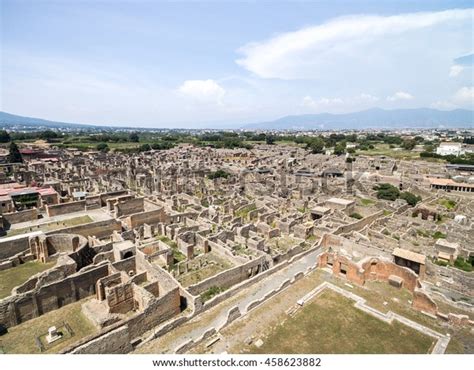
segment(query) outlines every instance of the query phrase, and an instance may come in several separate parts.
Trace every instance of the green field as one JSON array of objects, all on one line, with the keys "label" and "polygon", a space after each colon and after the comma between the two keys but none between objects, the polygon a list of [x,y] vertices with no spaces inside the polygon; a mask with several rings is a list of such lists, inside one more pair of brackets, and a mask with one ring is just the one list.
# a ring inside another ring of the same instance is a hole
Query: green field
[{"label": "green field", "polygon": [[4,298],[10,295],[13,288],[22,284],[28,280],[32,276],[38,273],[46,270],[50,268],[55,264],[54,262],[48,263],[44,263],[33,261],[14,267],[6,270],[0,271],[0,299]]},{"label": "green field", "polygon": [[391,324],[386,323],[354,307],[353,301],[332,291],[326,290],[298,311],[295,315],[269,331],[263,339],[263,345],[259,348],[251,346],[251,353],[270,354],[305,354],[326,353],[349,354],[384,354],[429,353],[434,343],[433,339],[415,330],[395,321]]},{"label": "green field", "polygon": [[397,148],[390,148],[388,144],[376,144],[374,149],[370,149],[366,151],[362,150],[357,150],[357,154],[367,155],[371,155],[373,156],[377,155],[391,157],[397,159],[419,159],[420,157],[419,153],[412,151],[403,149],[399,150],[394,150]]}]

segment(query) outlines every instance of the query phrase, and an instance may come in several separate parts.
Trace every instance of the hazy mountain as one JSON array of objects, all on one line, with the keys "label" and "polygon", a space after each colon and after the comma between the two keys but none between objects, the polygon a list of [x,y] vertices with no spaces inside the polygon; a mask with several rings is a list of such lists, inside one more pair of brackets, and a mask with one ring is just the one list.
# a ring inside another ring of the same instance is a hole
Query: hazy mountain
[{"label": "hazy mountain", "polygon": [[[289,130],[294,129],[349,129],[384,128],[388,129],[395,128],[474,128],[474,111],[461,109],[449,111],[443,111],[427,108],[386,110],[378,108],[344,114],[332,114],[328,113],[286,116],[273,121],[252,123],[241,126],[237,125],[213,123],[188,125],[194,128],[203,128],[228,129],[232,128]],[[0,127],[26,126],[30,128],[35,127],[50,128],[89,129],[113,129],[114,127],[101,125],[70,123],[53,121],[36,118],[19,116],[0,111]],[[137,124],[133,129],[141,129]],[[129,129],[133,127],[129,126],[120,129]]]},{"label": "hazy mountain", "polygon": [[278,129],[282,130],[291,129],[338,129],[395,128],[474,128],[474,111],[461,109],[446,111],[425,108],[411,109],[404,109],[386,110],[377,108],[367,110],[343,114],[334,114],[326,113],[288,116],[272,121],[247,124],[241,128],[248,129]]},{"label": "hazy mountain", "polygon": [[99,125],[94,125],[74,123],[70,123],[53,121],[30,117],[26,117],[12,114],[4,112],[0,112],[0,127],[23,126],[35,126],[53,128],[60,128],[83,129],[92,129],[102,127]]}]

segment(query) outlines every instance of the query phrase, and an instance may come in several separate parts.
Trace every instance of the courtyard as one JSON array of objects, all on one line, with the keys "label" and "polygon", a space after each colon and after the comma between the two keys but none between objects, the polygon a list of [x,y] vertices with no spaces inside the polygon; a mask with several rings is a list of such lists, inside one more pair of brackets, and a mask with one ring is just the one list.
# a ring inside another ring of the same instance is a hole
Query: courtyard
[{"label": "courtyard", "polygon": [[354,307],[351,300],[333,291],[325,290],[311,302],[296,312],[294,316],[290,316],[280,324],[268,330],[265,336],[261,339],[264,343],[259,347],[252,345],[242,352],[255,353],[296,353],[302,354],[319,353],[337,353],[341,354],[356,353],[372,354],[383,353],[429,353],[433,345],[434,339],[395,321],[391,324],[386,323]]}]

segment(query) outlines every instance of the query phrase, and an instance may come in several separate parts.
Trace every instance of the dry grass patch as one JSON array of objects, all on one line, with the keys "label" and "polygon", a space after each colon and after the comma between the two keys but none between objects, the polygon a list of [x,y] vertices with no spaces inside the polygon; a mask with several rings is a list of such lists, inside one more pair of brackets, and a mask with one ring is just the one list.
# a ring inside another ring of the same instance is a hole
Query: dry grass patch
[{"label": "dry grass patch", "polygon": [[322,353],[429,353],[434,343],[433,339],[415,330],[397,322],[390,324],[384,322],[354,307],[353,301],[327,289],[310,303],[306,305],[295,314],[273,329],[263,340],[263,345],[259,348],[253,346],[249,347],[251,353],[281,353],[288,354],[299,353],[303,354]]}]

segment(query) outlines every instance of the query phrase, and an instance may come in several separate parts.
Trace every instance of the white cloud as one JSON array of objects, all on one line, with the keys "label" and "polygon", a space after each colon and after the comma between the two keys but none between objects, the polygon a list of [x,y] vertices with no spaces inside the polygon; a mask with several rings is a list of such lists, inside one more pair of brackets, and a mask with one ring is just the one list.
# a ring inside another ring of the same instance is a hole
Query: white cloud
[{"label": "white cloud", "polygon": [[430,105],[430,109],[431,108],[442,110],[451,110],[457,108],[457,106],[451,102],[449,101],[436,101]]},{"label": "white cloud", "polygon": [[464,87],[460,89],[454,94],[453,99],[452,99],[455,104],[462,106],[467,106],[471,108],[471,110],[474,106],[474,86],[470,86],[472,87]]},{"label": "white cloud", "polygon": [[462,108],[473,109],[474,107],[474,86],[469,87],[463,87],[458,90],[452,95],[450,99],[437,101],[431,104],[430,107],[443,110],[450,110],[458,108]]},{"label": "white cloud", "polygon": [[357,102],[360,103],[374,103],[380,100],[378,97],[368,94],[363,93],[353,99]]},{"label": "white cloud", "polygon": [[304,107],[313,109],[314,110],[333,108],[336,106],[340,106],[344,103],[343,99],[339,98],[329,98],[325,97],[317,99],[314,99],[310,96],[305,96],[302,101],[301,105]]},{"label": "white cloud", "polygon": [[227,91],[222,87],[214,80],[209,79],[207,80],[188,80],[184,81],[182,85],[178,87],[178,91],[182,94],[191,97],[196,100],[200,102],[211,102],[215,103],[222,104],[222,99]]},{"label": "white cloud", "polygon": [[316,99],[310,96],[306,96],[302,99],[301,104],[302,107],[310,109],[312,111],[324,111],[341,112],[350,110],[354,110],[363,109],[371,106],[380,100],[379,98],[370,94],[362,93],[355,96],[342,98],[340,97],[324,97]]},{"label": "white cloud", "polygon": [[398,92],[397,92],[393,95],[386,98],[387,101],[392,102],[403,100],[412,100],[414,97],[410,94],[406,92],[400,91]]},{"label": "white cloud", "polygon": [[290,80],[295,79],[316,79],[319,86],[346,86],[353,89],[368,86],[373,91],[382,93],[388,89],[393,89],[401,85],[417,94],[421,88],[439,91],[445,87],[445,81],[440,78],[452,65],[453,59],[471,50],[474,9],[455,9],[437,12],[410,13],[391,16],[367,15],[355,15],[332,19],[322,24],[280,34],[265,40],[246,44],[237,51],[242,55],[236,63],[261,78]]},{"label": "white cloud", "polygon": [[457,77],[464,69],[464,67],[460,65],[454,65],[450,67],[449,77]]}]

